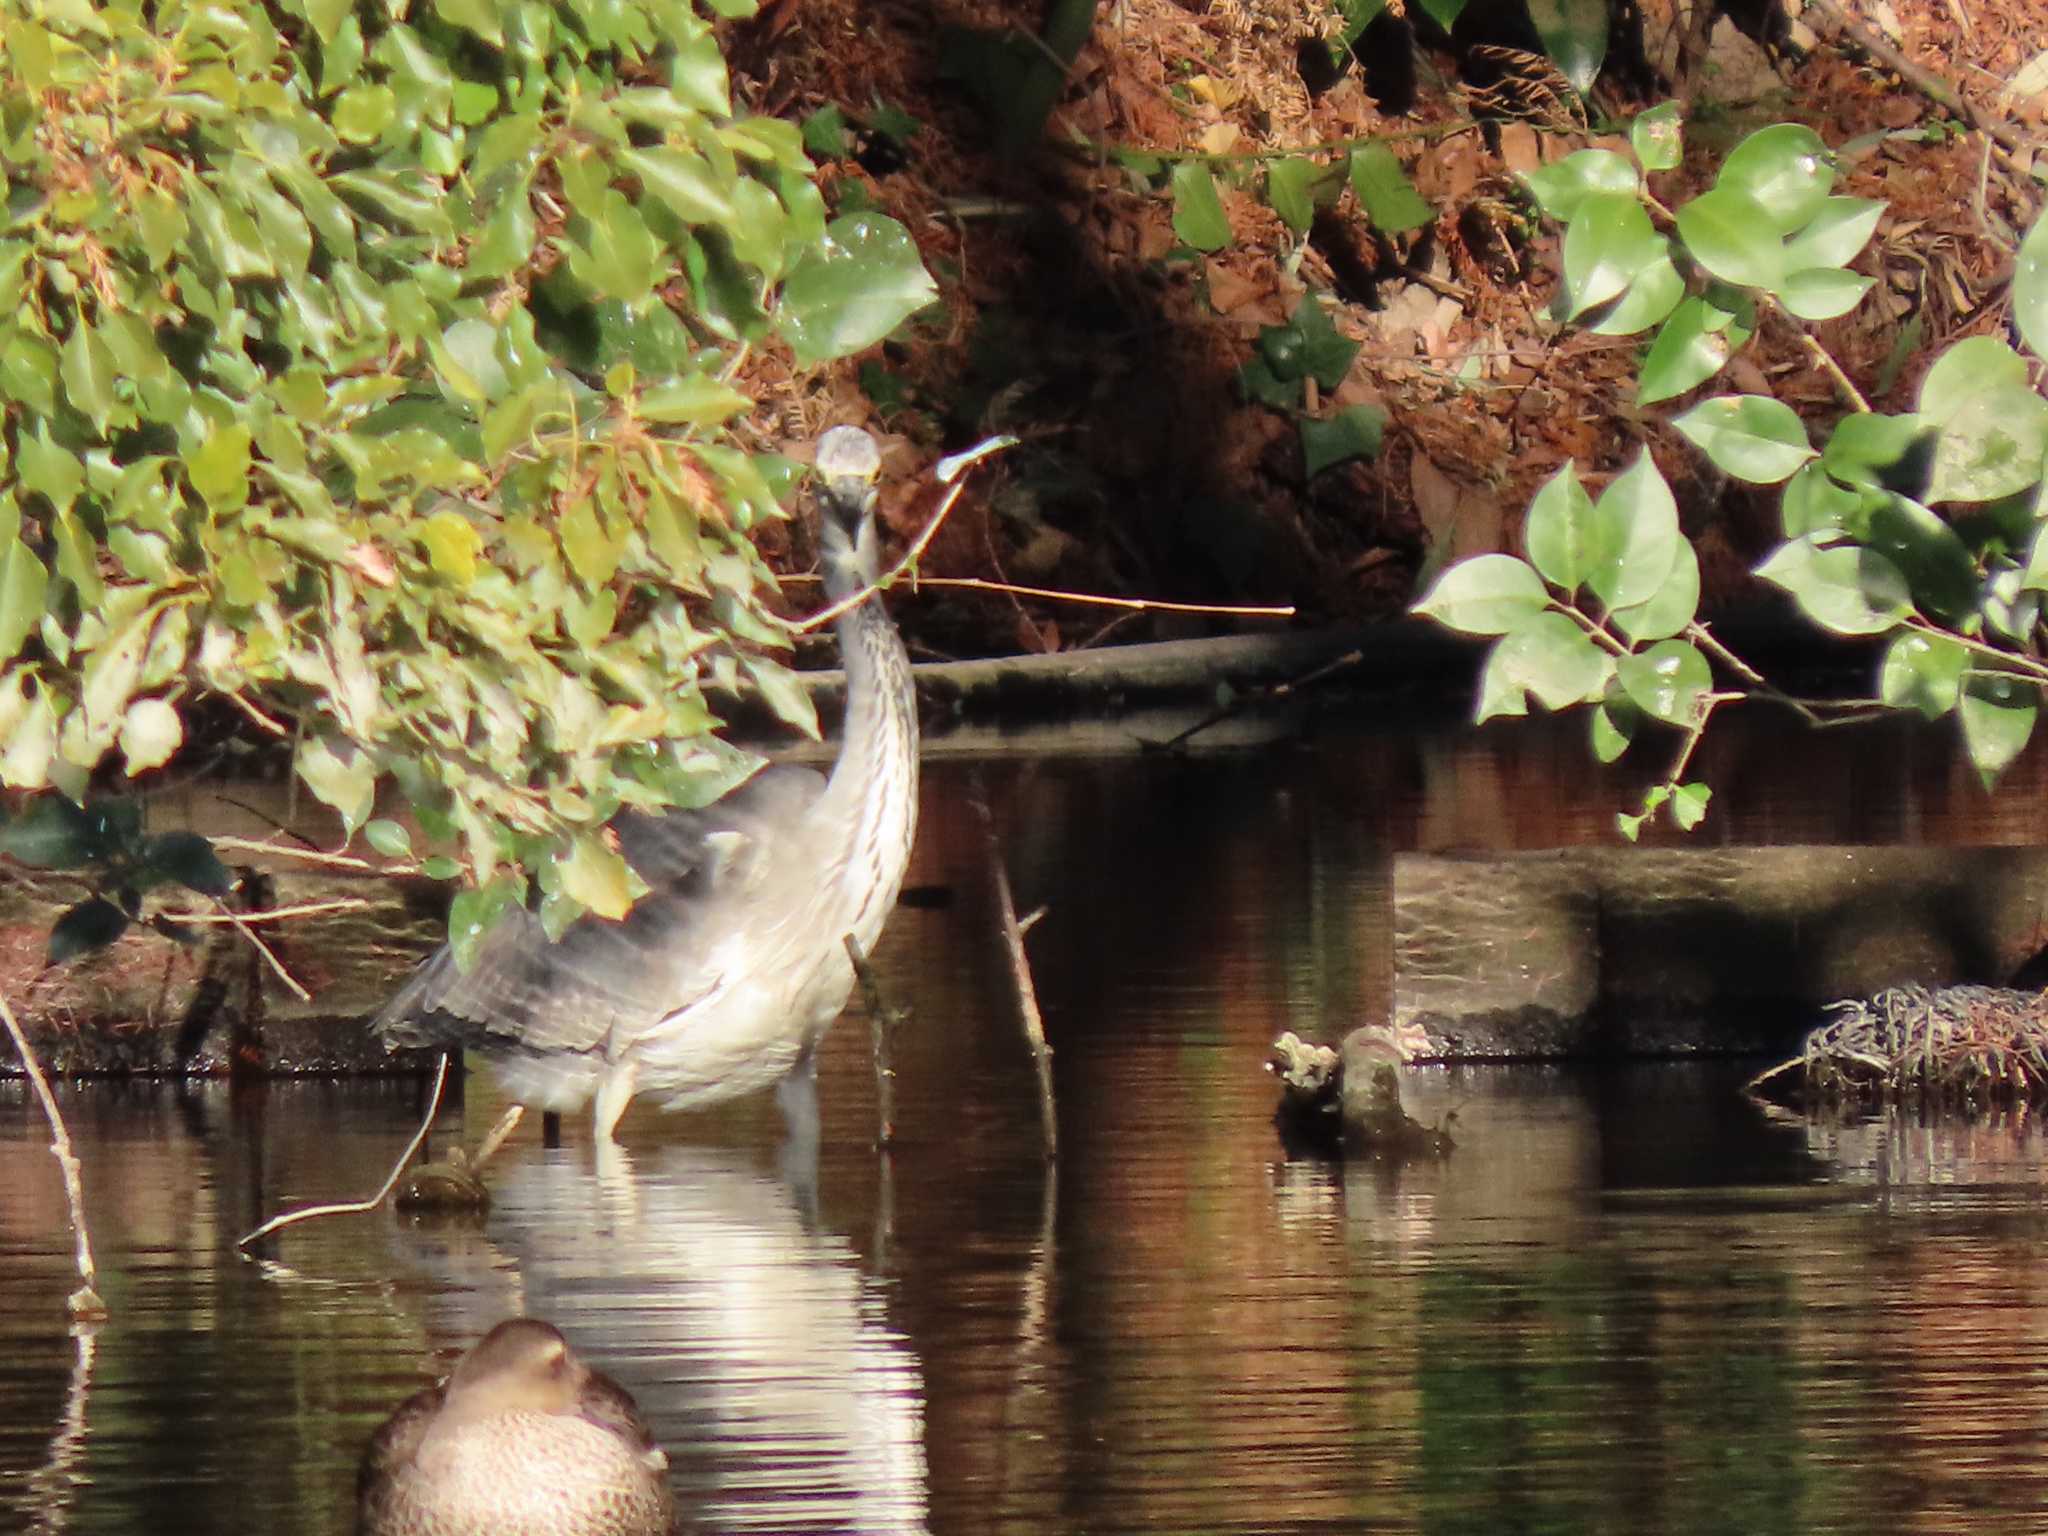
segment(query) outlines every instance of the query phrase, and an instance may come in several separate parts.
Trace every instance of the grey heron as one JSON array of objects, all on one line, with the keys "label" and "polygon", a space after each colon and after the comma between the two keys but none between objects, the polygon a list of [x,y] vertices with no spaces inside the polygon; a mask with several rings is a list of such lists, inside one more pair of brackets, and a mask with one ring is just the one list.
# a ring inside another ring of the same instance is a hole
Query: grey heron
[{"label": "grey heron", "polygon": [[[868,594],[835,620],[846,675],[845,733],[829,777],[791,764],[766,768],[705,809],[650,815],[626,812],[613,823],[623,854],[651,889],[621,922],[586,915],[551,943],[534,913],[515,908],[486,935],[466,971],[446,946],[427,960],[373,1022],[388,1047],[427,1046],[477,1051],[517,1103],[560,1113],[593,1101],[597,1139],[607,1143],[630,1100],[644,1093],[671,1109],[702,1106],[775,1084],[793,1126],[815,1125],[814,1049],[849,997],[855,977],[844,939],[871,951],[899,894],[915,831],[919,734],[907,652],[879,600]],[[833,606],[870,592],[879,572],[874,483],[880,460],[873,439],[856,428],[834,428],[817,446],[823,591]]]},{"label": "grey heron", "polygon": [[499,1323],[463,1357],[443,1383],[414,1394],[375,1433],[358,1468],[357,1536],[501,1536],[513,1532],[548,1532],[552,1536],[668,1536],[675,1528],[674,1500],[667,1478],[667,1463],[627,1391],[577,1358],[559,1331],[544,1322],[521,1318]]}]

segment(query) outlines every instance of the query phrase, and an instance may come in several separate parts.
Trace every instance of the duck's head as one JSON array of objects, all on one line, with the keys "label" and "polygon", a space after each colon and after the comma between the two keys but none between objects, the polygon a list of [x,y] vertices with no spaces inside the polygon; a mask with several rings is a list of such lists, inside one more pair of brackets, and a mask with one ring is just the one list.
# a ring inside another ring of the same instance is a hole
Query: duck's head
[{"label": "duck's head", "polygon": [[591,1374],[556,1328],[542,1321],[521,1318],[499,1323],[462,1358],[450,1375],[445,1389],[444,1412],[466,1419],[516,1412],[556,1414],[575,1413]]}]

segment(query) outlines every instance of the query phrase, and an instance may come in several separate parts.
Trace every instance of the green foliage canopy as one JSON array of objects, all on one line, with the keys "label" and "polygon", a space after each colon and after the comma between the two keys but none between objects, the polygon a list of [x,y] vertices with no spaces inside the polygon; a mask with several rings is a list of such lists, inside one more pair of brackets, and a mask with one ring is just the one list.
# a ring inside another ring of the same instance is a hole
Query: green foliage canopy
[{"label": "green foliage canopy", "polygon": [[792,465],[739,448],[729,430],[751,402],[728,382],[735,352],[780,333],[806,361],[870,345],[932,295],[902,228],[870,214],[830,222],[794,124],[734,113],[712,18],[752,12],[752,0],[113,0],[0,0],[0,157],[7,188],[0,275],[0,782],[83,795],[88,774],[112,753],[131,774],[165,762],[182,742],[182,703],[212,691],[294,742],[298,774],[355,829],[368,817],[378,777],[395,774],[431,836],[452,840],[478,883],[503,870],[543,869],[549,921],[627,906],[636,882],[599,832],[620,806],[703,802],[732,782],[734,758],[711,741],[701,682],[750,672],[792,717],[806,708],[772,661],[735,654],[730,639],[780,644],[751,532],[779,513]]}]

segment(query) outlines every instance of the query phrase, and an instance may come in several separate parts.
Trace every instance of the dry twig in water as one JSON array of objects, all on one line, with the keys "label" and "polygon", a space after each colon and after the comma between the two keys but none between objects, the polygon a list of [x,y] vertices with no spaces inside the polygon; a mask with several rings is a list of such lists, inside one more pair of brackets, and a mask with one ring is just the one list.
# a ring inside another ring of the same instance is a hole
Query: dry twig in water
[{"label": "dry twig in water", "polygon": [[79,1166],[58,1106],[24,1032],[4,996],[0,994],[0,1019],[11,1037],[50,1126],[53,1139],[50,1149],[60,1164],[75,1240],[75,1262],[82,1284],[67,1300],[73,1319],[96,1322],[109,1316],[106,1306],[96,1289],[96,1270],[90,1247]]}]

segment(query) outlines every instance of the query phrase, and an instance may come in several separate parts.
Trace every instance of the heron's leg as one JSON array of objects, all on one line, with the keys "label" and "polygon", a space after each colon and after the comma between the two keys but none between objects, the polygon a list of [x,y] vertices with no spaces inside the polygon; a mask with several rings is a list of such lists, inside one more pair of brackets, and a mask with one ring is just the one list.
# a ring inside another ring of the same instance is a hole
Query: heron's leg
[{"label": "heron's leg", "polygon": [[637,1082],[637,1064],[628,1060],[614,1062],[606,1073],[597,1092],[594,1114],[594,1134],[599,1143],[612,1142],[615,1128],[634,1095]]},{"label": "heron's leg", "polygon": [[784,1116],[787,1135],[777,1154],[778,1167],[808,1224],[816,1225],[818,1164],[821,1131],[814,1055],[808,1050],[776,1085],[775,1094]]}]

